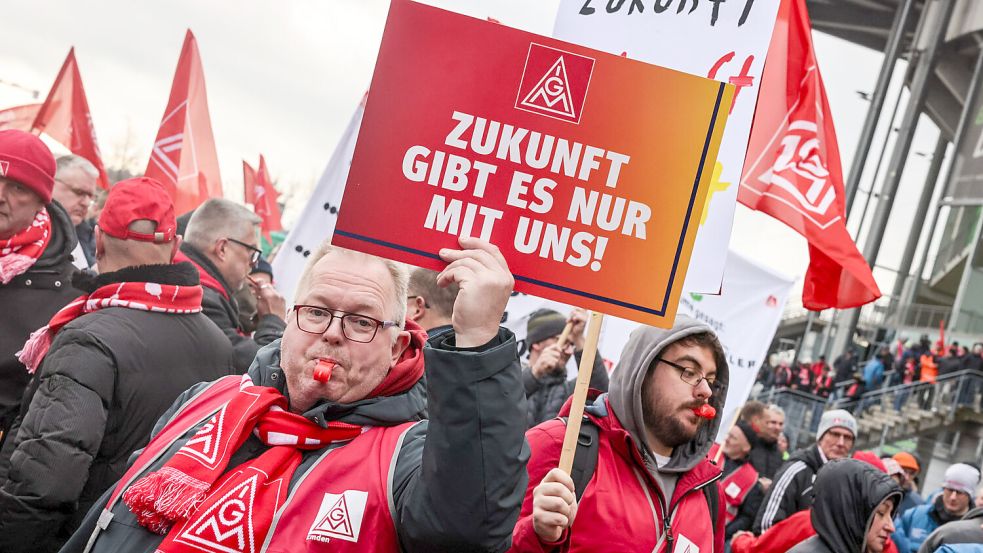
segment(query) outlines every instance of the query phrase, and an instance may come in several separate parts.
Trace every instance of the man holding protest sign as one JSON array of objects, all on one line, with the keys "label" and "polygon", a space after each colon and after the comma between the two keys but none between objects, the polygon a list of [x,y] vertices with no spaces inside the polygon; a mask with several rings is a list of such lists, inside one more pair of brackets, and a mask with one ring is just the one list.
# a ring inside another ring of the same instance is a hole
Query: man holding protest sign
[{"label": "man holding protest sign", "polygon": [[[584,331],[587,321],[587,312],[582,309],[574,309],[568,318],[553,310],[541,309],[529,315],[525,340],[530,350],[528,364],[523,367],[523,381],[528,402],[528,423],[530,427],[555,417],[567,399],[573,393],[576,379],[567,379],[566,364],[573,354],[579,366],[584,349]],[[608,374],[600,355],[595,355],[589,387],[604,392],[608,387]]]},{"label": "man holding protest sign", "polygon": [[[514,534],[512,552],[551,551],[560,547],[570,551],[663,551],[682,551],[691,545],[693,551],[723,551],[724,531],[723,512],[714,482],[722,471],[706,458],[720,424],[720,416],[728,384],[728,366],[723,349],[711,328],[688,317],[678,316],[672,330],[641,326],[632,333],[613,375],[609,394],[600,396],[587,408],[584,426],[594,425],[598,431],[596,469],[583,480],[587,483],[579,490],[569,475],[556,467],[565,431],[565,421],[556,418],[526,432],[533,453],[528,464],[530,483]],[[560,415],[569,413],[569,401]]]},{"label": "man holding protest sign", "polygon": [[[295,304],[282,340],[263,347],[246,376],[233,376],[191,388],[159,422],[152,439],[117,486],[102,497],[64,551],[312,551],[329,542],[331,551],[501,551],[508,546],[526,483],[524,465],[529,453],[523,437],[525,411],[514,335],[498,327],[514,281],[498,248],[475,238],[461,238],[462,249],[441,249],[446,267],[437,278],[440,285],[459,284],[452,329],[428,341],[420,326],[405,320],[407,280],[405,269],[391,261],[326,245],[314,252],[298,285]],[[425,407],[430,421],[420,421]]]}]

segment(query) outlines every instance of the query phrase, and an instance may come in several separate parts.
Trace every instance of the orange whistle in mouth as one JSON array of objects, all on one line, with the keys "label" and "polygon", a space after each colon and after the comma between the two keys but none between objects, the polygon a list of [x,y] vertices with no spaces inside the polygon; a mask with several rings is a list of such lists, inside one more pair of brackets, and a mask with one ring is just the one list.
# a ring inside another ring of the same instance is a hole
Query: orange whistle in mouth
[{"label": "orange whistle in mouth", "polygon": [[714,418],[716,414],[716,409],[712,406],[708,404],[704,404],[699,407],[694,409],[693,410],[694,414],[699,417],[710,420]]},{"label": "orange whistle in mouth", "polygon": [[330,380],[333,369],[336,365],[334,362],[326,360],[319,360],[313,374],[314,379],[319,382],[325,383]]}]

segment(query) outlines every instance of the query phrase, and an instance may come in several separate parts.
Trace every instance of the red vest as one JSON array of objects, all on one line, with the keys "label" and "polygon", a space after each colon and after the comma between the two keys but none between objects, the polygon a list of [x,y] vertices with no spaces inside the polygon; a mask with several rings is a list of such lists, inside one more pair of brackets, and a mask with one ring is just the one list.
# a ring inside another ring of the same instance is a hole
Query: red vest
[{"label": "red vest", "polygon": [[737,515],[741,505],[749,492],[758,480],[759,474],[749,461],[724,478],[718,483],[720,495],[726,507],[725,524],[732,522]]},{"label": "red vest", "polygon": [[[287,501],[275,515],[265,543],[255,545],[257,551],[317,551],[399,551],[398,540],[394,524],[394,504],[391,494],[395,458],[406,432],[416,422],[409,422],[393,427],[372,427],[344,446],[323,450],[317,460],[300,477],[296,474]],[[159,434],[153,438],[115,488],[92,538],[108,525],[122,493],[132,482],[143,475],[176,441],[210,417],[237,393],[241,376],[223,377],[186,403]],[[248,543],[252,538],[249,508],[233,497],[228,504],[203,514],[196,513],[180,531],[196,530],[195,546],[204,553],[236,550],[241,535]],[[213,542],[213,550],[202,544],[202,540]],[[199,520],[210,516],[216,520]]]}]

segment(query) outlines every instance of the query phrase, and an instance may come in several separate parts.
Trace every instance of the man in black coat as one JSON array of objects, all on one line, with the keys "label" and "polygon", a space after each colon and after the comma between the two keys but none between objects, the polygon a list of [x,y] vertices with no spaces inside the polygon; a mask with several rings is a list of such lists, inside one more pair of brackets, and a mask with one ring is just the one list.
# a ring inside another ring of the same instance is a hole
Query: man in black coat
[{"label": "man in black coat", "polygon": [[[241,373],[247,370],[260,347],[269,344],[282,336],[285,326],[286,302],[271,284],[251,282],[248,277],[250,270],[258,264],[261,252],[258,247],[258,227],[260,218],[243,206],[222,198],[214,198],[205,202],[195,210],[188,223],[186,235],[178,259],[190,261],[197,267],[204,291],[203,312],[225,333],[235,352],[235,367]],[[233,294],[248,284],[256,298],[257,324],[252,336],[247,335],[241,325],[238,305]]]},{"label": "man in black coat", "polygon": [[[134,478],[119,484],[120,495],[103,494],[63,552],[150,553],[178,543],[203,551],[243,551],[255,543],[255,551],[369,551],[381,553],[502,552],[509,548],[528,479],[525,467],[530,454],[523,428],[525,414],[515,337],[499,325],[514,282],[500,251],[485,241],[461,237],[462,250],[441,250],[442,259],[450,263],[438,281],[460,285],[453,329],[428,340],[421,327],[406,319],[406,269],[394,262],[326,245],[313,252],[297,289],[297,301],[282,339],[261,349],[245,377],[191,387],[160,420],[153,440],[133,464]],[[261,405],[240,425],[220,434],[241,403],[265,395],[278,401]],[[192,512],[182,500],[201,488],[181,485],[188,481],[208,486],[201,507]],[[247,504],[226,492],[225,478],[239,490],[256,483]],[[355,430],[355,437],[306,440],[299,437]],[[168,523],[176,504],[194,530],[185,531],[184,523]],[[196,460],[205,442],[216,456],[205,466]],[[257,471],[269,457],[294,459]],[[221,422],[208,401],[225,402]]]},{"label": "man in black coat", "polygon": [[56,163],[48,148],[33,134],[8,129],[0,132],[0,314],[0,389],[0,444],[18,412],[22,396],[30,377],[15,354],[21,349],[31,333],[46,323],[51,316],[79,294],[69,283],[74,270],[71,252],[77,247],[77,239],[68,215],[58,203],[52,200]]},{"label": "man in black coat", "polygon": [[[579,366],[584,346],[584,332],[588,314],[582,309],[574,309],[568,319],[552,309],[540,309],[529,315],[525,341],[530,351],[527,365],[523,367],[522,376],[527,399],[527,420],[529,428],[556,417],[568,397],[572,395],[577,378],[567,378],[566,364],[572,354]],[[596,354],[590,382],[591,388],[606,392],[609,384],[609,378],[601,356]],[[567,323],[572,326],[565,344],[559,344],[559,339]]]},{"label": "man in black coat", "polygon": [[123,475],[129,455],[146,444],[154,422],[187,387],[233,373],[231,345],[218,328],[201,313],[201,291],[196,270],[188,263],[171,264],[181,238],[176,236],[172,201],[163,186],[151,179],[139,178],[120,182],[112,189],[96,230],[97,257],[102,274],[79,273],[74,284],[89,294],[70,304],[52,318],[45,330],[25,346],[24,362],[37,372],[26,397],[26,409],[0,454],[0,550],[8,553],[56,551],[75,529],[95,499]]},{"label": "man in black coat", "polygon": [[824,412],[817,431],[817,443],[812,446],[796,451],[776,474],[774,482],[768,490],[755,521],[753,532],[758,535],[796,512],[812,507],[814,492],[813,483],[818,471],[830,460],[848,457],[852,451],[857,431],[857,422],[849,412],[840,409]]}]

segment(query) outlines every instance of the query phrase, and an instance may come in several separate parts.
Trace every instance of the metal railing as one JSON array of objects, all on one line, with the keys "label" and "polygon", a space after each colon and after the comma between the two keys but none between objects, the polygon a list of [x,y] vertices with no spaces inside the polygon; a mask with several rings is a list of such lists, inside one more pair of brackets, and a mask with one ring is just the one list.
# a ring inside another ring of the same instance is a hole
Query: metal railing
[{"label": "metal railing", "polygon": [[785,430],[791,451],[813,443],[823,411],[840,407],[852,412],[857,418],[861,428],[859,443],[868,444],[907,437],[937,426],[951,424],[960,408],[968,408],[979,413],[983,397],[983,373],[971,370],[965,370],[938,377],[936,382],[917,382],[909,384],[889,385],[894,371],[885,372],[883,385],[854,400],[843,397],[845,390],[853,381],[838,382],[830,397],[826,398],[786,388],[763,390],[751,398],[765,403],[779,405],[786,413]]}]

